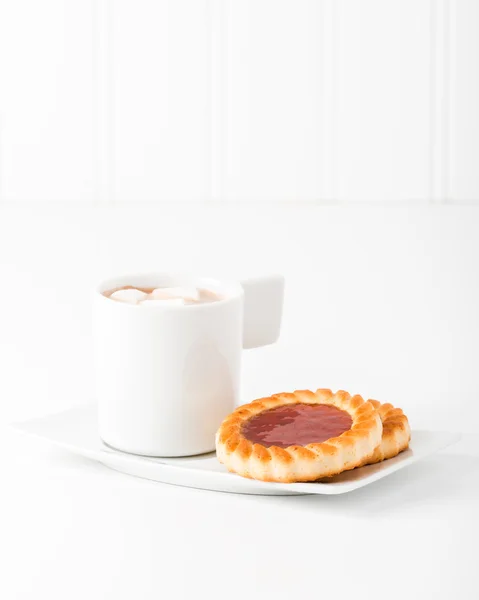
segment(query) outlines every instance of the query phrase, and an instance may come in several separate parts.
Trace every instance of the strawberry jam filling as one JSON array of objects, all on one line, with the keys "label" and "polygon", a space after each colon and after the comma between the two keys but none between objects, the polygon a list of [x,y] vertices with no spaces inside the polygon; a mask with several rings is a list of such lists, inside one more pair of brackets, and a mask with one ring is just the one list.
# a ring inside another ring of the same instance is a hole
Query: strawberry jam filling
[{"label": "strawberry jam filling", "polygon": [[253,443],[257,443],[266,447],[273,446],[284,448],[294,445],[304,446],[311,443],[320,443],[340,435],[352,427],[352,418],[347,412],[330,405],[290,404],[263,411],[245,422],[242,429],[243,436]]}]

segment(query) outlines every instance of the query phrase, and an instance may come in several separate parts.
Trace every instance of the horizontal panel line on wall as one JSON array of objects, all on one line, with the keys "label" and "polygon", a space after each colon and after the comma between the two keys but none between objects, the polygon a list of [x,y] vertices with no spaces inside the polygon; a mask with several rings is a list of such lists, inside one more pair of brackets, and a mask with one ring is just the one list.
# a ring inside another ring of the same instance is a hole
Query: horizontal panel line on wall
[{"label": "horizontal panel line on wall", "polygon": [[[243,206],[247,209],[278,206],[291,207],[321,207],[354,208],[363,206],[374,207],[380,209],[398,208],[407,206],[414,207],[427,207],[436,208],[458,206],[479,206],[479,199],[451,200],[445,203],[438,203],[432,204],[428,199],[378,200],[367,200],[341,201],[330,199],[317,200],[305,199],[288,200],[274,199],[234,199],[227,202],[219,199],[206,199],[199,203],[197,200],[187,199],[173,200],[163,199],[159,201],[138,197],[133,203],[128,200],[120,200],[113,203],[99,203],[94,199],[80,200],[59,200],[43,201],[40,205],[44,210],[60,209],[67,204],[74,210],[84,207],[95,207],[99,210],[134,206],[139,208],[144,207],[150,208],[156,206],[160,209],[164,208],[181,206],[202,207],[206,208],[211,207],[225,208]],[[39,206],[38,200],[32,199],[22,199],[18,201],[7,200],[0,203],[0,214],[2,207],[7,211],[17,208],[21,210]]]}]

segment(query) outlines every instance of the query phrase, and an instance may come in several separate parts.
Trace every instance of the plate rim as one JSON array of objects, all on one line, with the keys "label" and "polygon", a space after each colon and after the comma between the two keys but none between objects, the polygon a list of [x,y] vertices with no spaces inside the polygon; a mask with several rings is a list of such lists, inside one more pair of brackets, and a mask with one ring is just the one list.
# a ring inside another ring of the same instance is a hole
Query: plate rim
[{"label": "plate rim", "polygon": [[[121,472],[121,464],[157,466],[158,472],[176,472],[180,470],[186,475],[194,476],[202,473],[205,477],[232,482],[234,478],[234,489],[225,489],[228,484],[222,485],[222,489],[215,490],[210,487],[165,481],[163,483],[185,487],[191,487],[221,492],[268,495],[267,490],[277,495],[337,495],[347,493],[371,484],[418,461],[457,443],[462,437],[461,432],[425,430],[413,430],[412,434],[426,433],[445,437],[444,443],[418,455],[411,454],[390,465],[385,469],[380,469],[368,476],[351,481],[337,482],[297,482],[291,483],[267,482],[243,478],[231,472],[195,468],[187,464],[174,464],[162,461],[162,457],[149,457],[131,454],[109,447],[98,437],[99,448],[95,449],[56,439],[37,431],[31,431],[26,427],[35,423],[44,423],[63,415],[67,417],[69,413],[86,413],[96,411],[96,405],[90,404],[75,406],[62,411],[10,424],[15,431],[40,440],[73,453],[98,462],[107,467]],[[246,491],[246,489],[256,488],[256,492]],[[204,454],[213,457],[215,452]],[[140,475],[128,474],[140,478],[145,478]],[[177,457],[187,461],[189,457]],[[369,465],[361,468],[373,467],[376,465]],[[152,481],[163,482],[160,478]],[[243,485],[245,490],[240,490]],[[111,463],[117,463],[113,467]]]}]

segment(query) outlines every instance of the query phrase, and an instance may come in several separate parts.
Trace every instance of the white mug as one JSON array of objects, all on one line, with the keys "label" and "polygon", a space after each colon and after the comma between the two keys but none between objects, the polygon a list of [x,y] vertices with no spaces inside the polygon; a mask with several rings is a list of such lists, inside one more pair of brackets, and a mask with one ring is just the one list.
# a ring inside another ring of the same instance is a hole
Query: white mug
[{"label": "white mug", "polygon": [[[252,348],[274,343],[279,337],[285,280],[280,275],[241,281],[228,281],[164,273],[125,276],[103,282],[94,292],[94,342],[99,435],[107,445],[126,452],[148,456],[170,457],[202,454],[213,450],[215,433],[221,422],[239,403],[241,356],[243,348]],[[153,304],[132,305],[113,300],[102,293],[126,285],[141,287],[169,287],[184,286],[210,290],[220,295],[222,299],[212,302],[179,306]]]}]

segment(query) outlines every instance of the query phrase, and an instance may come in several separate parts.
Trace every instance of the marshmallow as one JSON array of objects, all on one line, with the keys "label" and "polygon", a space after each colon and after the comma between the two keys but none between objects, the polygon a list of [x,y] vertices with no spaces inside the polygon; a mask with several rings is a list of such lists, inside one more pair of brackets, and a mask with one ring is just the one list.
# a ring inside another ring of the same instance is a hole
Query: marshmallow
[{"label": "marshmallow", "polygon": [[199,293],[197,289],[193,287],[168,287],[164,288],[157,288],[152,291],[151,295],[154,299],[171,298],[180,298],[186,300],[199,300]]},{"label": "marshmallow", "polygon": [[138,304],[139,301],[146,299],[148,295],[144,292],[140,290],[136,289],[120,289],[111,294],[110,298],[114,300],[130,304]]},{"label": "marshmallow", "polygon": [[161,307],[170,306],[184,306],[185,302],[183,298],[162,298],[164,299],[153,298],[149,295],[147,298],[139,302],[140,305],[149,306],[157,306]]}]

